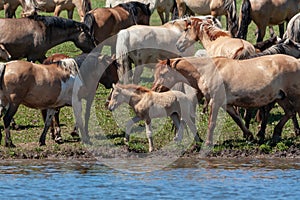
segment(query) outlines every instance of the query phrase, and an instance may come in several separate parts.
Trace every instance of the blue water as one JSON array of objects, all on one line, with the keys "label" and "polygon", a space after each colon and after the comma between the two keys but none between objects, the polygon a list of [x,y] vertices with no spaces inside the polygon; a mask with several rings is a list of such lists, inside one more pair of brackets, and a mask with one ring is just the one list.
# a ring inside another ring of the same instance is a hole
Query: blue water
[{"label": "blue water", "polygon": [[155,171],[134,173],[126,171],[122,171],[114,169],[98,161],[73,161],[69,160],[57,161],[36,161],[32,160],[28,161],[0,161],[0,198],[3,199],[300,199],[300,160],[228,160],[212,159],[208,160],[180,159],[169,166]]}]

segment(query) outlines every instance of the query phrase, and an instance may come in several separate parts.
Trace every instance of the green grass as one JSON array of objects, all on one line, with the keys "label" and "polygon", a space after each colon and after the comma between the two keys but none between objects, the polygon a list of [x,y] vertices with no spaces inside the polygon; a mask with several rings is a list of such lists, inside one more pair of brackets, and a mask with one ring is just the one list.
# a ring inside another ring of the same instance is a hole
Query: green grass
[{"label": "green grass", "polygon": [[[46,142],[48,147],[38,147],[38,140],[43,128],[43,121],[41,117],[40,111],[21,106],[15,116],[15,119],[20,128],[19,130],[11,130],[13,143],[17,145],[17,149],[8,149],[3,147],[3,139],[0,149],[0,156],[2,151],[12,157],[25,151],[32,151],[43,157],[43,152],[48,151],[54,151],[59,152],[64,150],[68,145],[75,149],[83,149],[82,145],[78,143],[67,143],[62,145],[58,145],[53,142],[48,135]],[[217,122],[221,125],[215,130],[215,141],[218,141],[218,145],[215,146],[215,151],[226,148],[237,149],[249,149],[259,147],[262,151],[267,152],[271,151],[268,144],[261,146],[246,142],[243,138],[240,130],[230,117],[224,114],[224,117]],[[97,91],[94,104],[95,104],[97,122],[105,135],[105,138],[117,146],[123,146],[124,129],[118,126],[114,117],[104,106],[105,100],[110,92],[100,85]],[[166,120],[163,125],[158,127],[154,135],[154,142],[155,148],[159,149],[167,145],[174,137],[170,120]],[[147,152],[148,146],[144,128],[141,124],[133,129],[134,133],[129,144],[129,149],[138,152]],[[71,138],[68,133],[72,131],[74,123],[72,108],[66,107],[61,110],[60,116],[61,120],[63,137],[67,140]],[[300,141],[299,137],[293,138],[293,127],[290,121],[285,127],[283,133],[284,142],[278,144],[275,148],[282,150],[295,143],[299,145]],[[72,42],[66,42],[51,49],[46,53],[49,55],[56,53],[64,53],[72,57],[81,53]],[[272,112],[267,129],[267,138],[270,138],[275,125],[277,123],[278,115],[282,115],[282,110],[277,107]],[[206,136],[208,114],[199,114],[197,119],[197,127],[202,139]],[[251,43],[255,43],[255,25],[251,22],[248,33],[248,39]],[[156,10],[151,17],[151,25],[160,25],[160,21]],[[92,0],[92,8],[101,7],[104,5],[104,0]],[[257,132],[259,124],[253,120],[250,128],[253,133]],[[74,17],[75,21],[80,19],[75,8]],[[144,79],[141,84],[149,86],[152,84]],[[67,17],[66,10],[61,13],[61,17]],[[144,75],[151,74],[151,71],[145,70]],[[4,17],[4,12],[0,10],[0,17]],[[199,106],[198,114],[202,112],[202,106]],[[238,7],[239,9],[242,0],[238,0]],[[20,7],[17,12],[17,16],[20,17]],[[225,20],[222,16],[222,22],[225,28]],[[47,15],[52,15],[52,13],[41,13]],[[292,143],[289,138],[295,139]],[[278,33],[277,26],[274,31]],[[268,31],[265,38],[269,37]],[[196,46],[200,49],[200,44]],[[0,127],[3,131],[3,126]]]}]

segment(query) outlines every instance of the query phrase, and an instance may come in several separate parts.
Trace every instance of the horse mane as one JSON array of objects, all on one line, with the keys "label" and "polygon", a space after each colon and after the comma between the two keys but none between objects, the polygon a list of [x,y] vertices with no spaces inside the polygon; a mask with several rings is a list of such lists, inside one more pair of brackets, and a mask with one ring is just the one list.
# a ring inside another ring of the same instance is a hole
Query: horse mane
[{"label": "horse mane", "polygon": [[84,13],[88,13],[91,9],[92,11],[91,1],[89,0],[82,0],[82,10],[86,12]]},{"label": "horse mane", "polygon": [[119,6],[126,10],[130,13],[134,15],[135,16],[139,15],[138,14],[138,12],[137,8],[139,7],[147,16],[151,16],[151,12],[148,5],[145,4],[140,2],[134,1],[130,1],[132,2],[122,3],[117,5]]},{"label": "horse mane", "polygon": [[[213,41],[220,37],[231,37],[231,34],[227,31],[221,29],[212,25],[207,23],[203,23],[200,27],[200,31],[205,31],[205,32],[208,36],[211,41]],[[204,30],[201,30],[202,29]]]},{"label": "horse mane", "polygon": [[132,84],[122,85],[118,84],[119,87],[123,89],[128,89],[135,90],[133,91],[138,94],[150,92],[152,91],[146,87],[140,85]]},{"label": "horse mane", "polygon": [[70,72],[70,74],[74,75],[78,74],[79,71],[77,63],[75,60],[76,59],[71,58],[68,58],[64,59],[57,61],[57,66],[69,72]]},{"label": "horse mane", "polygon": [[34,14],[36,15],[34,15],[29,16],[26,18],[41,22],[46,25],[44,26],[51,27],[56,27],[62,29],[74,28],[78,29],[82,29],[85,31],[89,30],[88,29],[86,25],[80,22],[77,22],[77,21],[65,18],[52,16],[45,16]]}]

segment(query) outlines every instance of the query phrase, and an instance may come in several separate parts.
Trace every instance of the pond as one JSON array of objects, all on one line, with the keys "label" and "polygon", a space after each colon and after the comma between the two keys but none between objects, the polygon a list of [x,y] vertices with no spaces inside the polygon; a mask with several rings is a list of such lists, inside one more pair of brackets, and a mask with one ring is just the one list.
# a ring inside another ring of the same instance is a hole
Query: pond
[{"label": "pond", "polygon": [[[255,199],[296,199],[300,197],[300,160],[294,159],[237,159],[233,160],[229,159],[200,159],[181,158],[167,166],[159,169],[151,170],[144,165],[135,166],[135,171],[115,169],[105,162],[98,161],[76,160],[17,160],[1,161],[0,172],[0,194],[1,198],[10,199]],[[129,158],[127,165],[129,170],[131,163]],[[117,164],[118,160],[112,160],[113,164]],[[148,170],[143,170],[144,166]]]}]

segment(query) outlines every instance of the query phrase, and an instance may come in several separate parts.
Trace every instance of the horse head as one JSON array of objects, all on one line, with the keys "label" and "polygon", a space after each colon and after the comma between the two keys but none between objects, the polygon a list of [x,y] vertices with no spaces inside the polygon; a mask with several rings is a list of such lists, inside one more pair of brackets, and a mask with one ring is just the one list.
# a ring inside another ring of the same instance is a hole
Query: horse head
[{"label": "horse head", "polygon": [[177,78],[179,74],[178,73],[172,66],[176,65],[176,64],[179,60],[180,59],[173,61],[175,60],[166,59],[168,60],[162,60],[158,62],[155,68],[154,77],[154,81],[151,90],[153,91],[160,92],[164,92],[170,90],[176,83],[176,76]]},{"label": "horse head", "polygon": [[106,89],[113,88],[113,84],[116,84],[119,80],[118,73],[118,69],[120,65],[119,64],[115,58],[113,56],[112,58],[108,56],[102,56],[102,58],[106,64],[107,67],[105,69],[101,77],[100,78],[99,83],[103,84],[104,85]]},{"label": "horse head", "polygon": [[92,51],[96,46],[96,44],[92,35],[91,35],[89,30],[87,26],[83,23],[77,22],[78,24],[78,32],[77,37],[74,38],[73,41],[76,47],[77,47],[83,51],[84,53],[88,53]]}]

